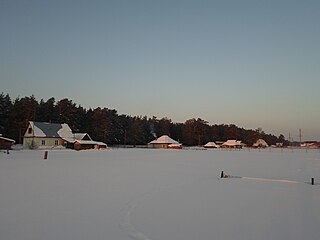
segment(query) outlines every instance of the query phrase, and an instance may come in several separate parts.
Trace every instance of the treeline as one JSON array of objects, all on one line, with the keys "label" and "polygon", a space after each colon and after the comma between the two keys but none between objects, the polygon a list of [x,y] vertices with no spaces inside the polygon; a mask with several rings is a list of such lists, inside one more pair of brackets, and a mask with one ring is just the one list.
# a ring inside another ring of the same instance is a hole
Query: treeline
[{"label": "treeline", "polygon": [[158,119],[155,117],[149,118],[146,116],[130,116],[123,114],[118,114],[116,110],[105,108],[86,109],[67,98],[57,101],[53,97],[45,101],[42,98],[39,103],[34,96],[18,98],[12,101],[8,94],[0,93],[0,134],[13,139],[18,143],[22,143],[22,138],[27,127],[28,121],[48,122],[57,123],[68,123],[71,129],[75,132],[86,132],[95,140],[104,142],[110,145],[144,145],[158,137],[165,134],[182,143],[189,146],[202,145],[210,141],[225,141],[229,139],[235,139],[240,140],[249,146],[253,144],[257,139],[262,138],[270,145],[274,145],[278,142],[286,143],[285,139],[283,135],[277,137],[271,134],[267,134],[259,129],[255,130],[245,129],[232,125],[210,125],[207,121],[200,119],[190,119],[183,123],[175,123],[171,120],[167,118]]}]

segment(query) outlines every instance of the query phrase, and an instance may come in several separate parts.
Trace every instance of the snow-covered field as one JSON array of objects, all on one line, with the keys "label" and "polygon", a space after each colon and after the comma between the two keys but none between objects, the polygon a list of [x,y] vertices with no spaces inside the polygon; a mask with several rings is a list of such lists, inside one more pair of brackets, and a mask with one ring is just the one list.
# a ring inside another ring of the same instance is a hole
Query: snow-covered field
[{"label": "snow-covered field", "polygon": [[[251,240],[271,239],[276,240],[314,240],[320,237],[320,150],[282,150],[278,149],[266,150],[208,150],[204,151],[188,150],[115,149],[98,151],[49,150],[48,160],[43,159],[44,151],[33,151],[29,150],[11,151],[10,154],[0,153],[0,240],[98,240],[102,239],[115,240],[214,240]],[[239,177],[219,179],[222,170],[227,174]],[[309,184],[314,176],[316,185]]]}]

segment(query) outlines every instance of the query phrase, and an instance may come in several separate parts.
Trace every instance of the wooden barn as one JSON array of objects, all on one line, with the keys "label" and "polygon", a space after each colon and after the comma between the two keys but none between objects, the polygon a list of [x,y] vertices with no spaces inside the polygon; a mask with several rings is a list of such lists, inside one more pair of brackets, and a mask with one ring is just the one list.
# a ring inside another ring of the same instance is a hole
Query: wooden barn
[{"label": "wooden barn", "polygon": [[89,135],[90,134],[84,133],[75,133],[74,136],[74,149],[77,150],[96,149],[106,149],[108,145],[102,142],[93,141]]},{"label": "wooden barn", "polygon": [[10,150],[12,147],[12,146],[15,142],[16,141],[8,138],[2,137],[0,134],[0,149]]}]

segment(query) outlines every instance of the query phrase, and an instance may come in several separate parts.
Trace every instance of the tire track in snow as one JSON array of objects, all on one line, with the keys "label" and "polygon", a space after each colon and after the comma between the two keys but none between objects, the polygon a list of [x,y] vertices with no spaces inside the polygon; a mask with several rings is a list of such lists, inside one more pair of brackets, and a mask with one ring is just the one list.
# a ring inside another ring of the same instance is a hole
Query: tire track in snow
[{"label": "tire track in snow", "polygon": [[273,182],[288,183],[301,183],[301,182],[289,180],[281,179],[268,179],[264,178],[248,177],[240,177],[243,179],[253,180],[262,181]]},{"label": "tire track in snow", "polygon": [[130,201],[127,205],[125,209],[123,210],[125,213],[121,220],[121,222],[119,224],[120,229],[121,229],[128,233],[128,235],[131,239],[138,240],[152,240],[146,236],[142,231],[137,230],[131,221],[131,216],[132,212],[136,209],[139,204],[139,202],[144,200],[145,199],[149,196],[151,196],[154,192],[154,194],[159,191],[153,190],[151,191],[146,193],[140,198],[134,201],[135,200]]},{"label": "tire track in snow", "polygon": [[[257,181],[272,182],[285,183],[294,184],[292,183],[299,184],[297,183],[312,184],[309,182],[305,182],[297,181],[282,179],[276,179],[260,178],[254,177],[238,176],[226,175],[226,176],[219,179],[240,179],[253,180]],[[318,185],[320,184],[314,183],[314,185]]]},{"label": "tire track in snow", "polygon": [[154,195],[165,191],[171,189],[195,182],[196,182],[204,178],[209,178],[207,177],[202,177],[194,180],[162,187],[160,189],[156,190],[154,189],[142,195],[141,196],[141,197],[136,199],[129,202],[126,207],[122,210],[124,213],[121,219],[119,224],[119,228],[127,232],[129,237],[134,240],[153,240],[147,236],[141,231],[136,228],[132,222],[131,217],[132,214],[139,205],[145,200]]},{"label": "tire track in snow", "polygon": [[[156,194],[175,188],[184,186],[185,185],[199,181],[205,178],[213,178],[210,176],[206,176],[202,177],[181,183],[161,187],[158,189],[154,188],[139,197],[128,202],[125,207],[120,211],[125,213],[123,213],[119,224],[119,228],[125,231],[131,239],[136,240],[153,240],[147,236],[141,231],[135,227],[133,223],[131,218],[132,214],[141,203],[145,200],[151,197]],[[232,178],[251,180],[257,181],[272,182],[295,184],[302,183],[311,184],[307,182],[302,182],[283,179],[272,179],[252,177],[240,176],[230,176],[230,175],[224,178],[217,178],[220,179],[229,179],[227,178],[234,179]]]}]

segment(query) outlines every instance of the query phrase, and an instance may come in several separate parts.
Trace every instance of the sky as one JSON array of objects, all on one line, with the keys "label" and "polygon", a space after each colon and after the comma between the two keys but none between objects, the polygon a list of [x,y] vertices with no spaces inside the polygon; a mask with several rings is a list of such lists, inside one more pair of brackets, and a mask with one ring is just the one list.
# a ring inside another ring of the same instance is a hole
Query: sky
[{"label": "sky", "polygon": [[30,0],[0,0],[0,92],[7,93],[13,98],[33,95],[39,100],[54,97],[57,101],[66,98],[86,108],[106,107],[117,110],[119,114],[138,115],[161,118],[166,117],[175,122],[183,122],[192,118],[200,118],[212,124],[235,124],[240,127],[254,129],[261,128],[265,132],[277,135],[282,134],[288,139],[289,135],[295,140],[299,140],[299,128],[304,140],[320,140],[320,80],[320,1],[316,0],[206,0],[116,0],[112,1]]}]

